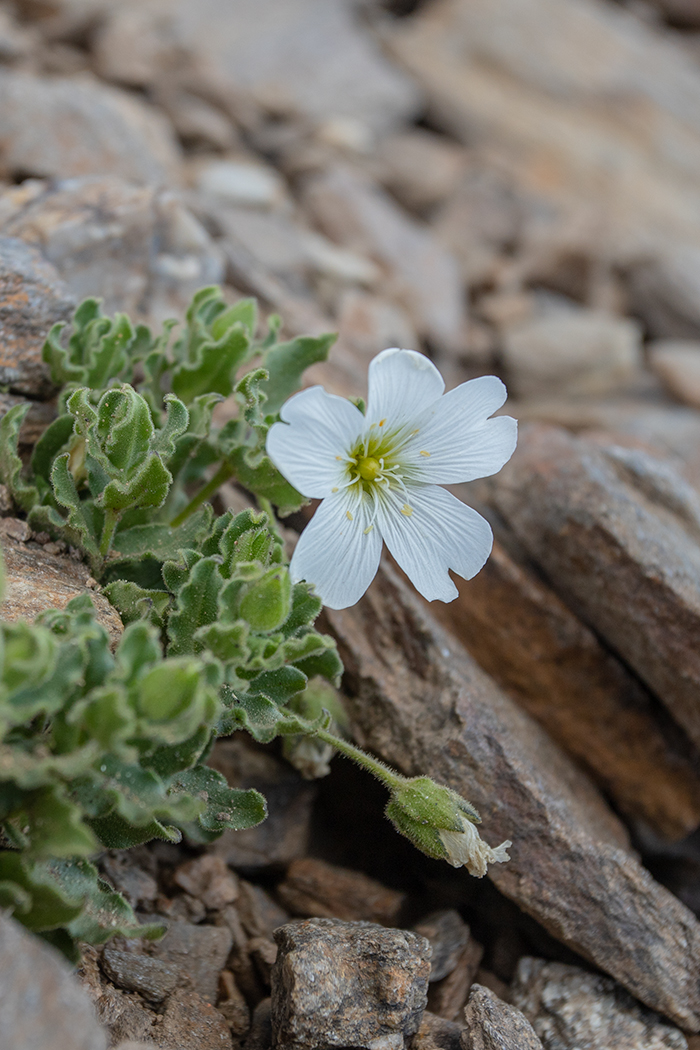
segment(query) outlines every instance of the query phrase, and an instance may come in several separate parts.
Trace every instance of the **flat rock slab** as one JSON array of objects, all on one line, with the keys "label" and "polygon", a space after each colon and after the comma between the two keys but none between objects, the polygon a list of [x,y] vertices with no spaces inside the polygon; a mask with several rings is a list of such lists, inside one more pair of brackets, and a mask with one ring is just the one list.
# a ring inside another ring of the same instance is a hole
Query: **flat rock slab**
[{"label": "flat rock slab", "polygon": [[107,1050],[106,1035],[97,1022],[90,999],[73,976],[70,967],[58,953],[9,917],[0,913],[0,1046],[9,1050]]},{"label": "flat rock slab", "polygon": [[545,1050],[567,1050],[582,1047],[591,1050],[686,1050],[688,1043],[682,1032],[666,1023],[656,1014],[643,1008],[612,980],[576,967],[524,956],[520,961],[511,990],[511,1000],[533,1026]]},{"label": "flat rock slab", "polygon": [[5,597],[0,606],[3,620],[9,622],[25,619],[31,622],[40,613],[49,609],[63,609],[71,599],[86,593],[90,595],[97,612],[96,619],[108,632],[112,647],[116,646],[123,631],[123,625],[117,612],[105,597],[89,588],[86,583],[90,578],[89,570],[84,564],[58,554],[47,553],[43,547],[33,542],[30,547],[23,541],[30,536],[25,522],[11,518],[1,518],[0,523],[0,545],[3,555],[5,571]]},{"label": "flat rock slab", "polygon": [[53,390],[47,366],[42,362],[41,351],[48,332],[54,323],[68,320],[75,304],[54,267],[44,259],[39,251],[16,238],[0,236],[0,383],[15,393],[28,395],[35,398],[49,396]]},{"label": "flat rock slab", "polygon": [[314,858],[307,857],[292,861],[284,880],[277,888],[277,894],[283,905],[294,914],[300,915],[368,921],[387,926],[398,926],[398,917],[405,900],[405,894],[386,887],[363,873],[336,866]]},{"label": "flat rock slab", "polygon": [[389,929],[370,923],[319,918],[290,923],[274,931],[279,954],[272,971],[272,1016],[273,1044],[283,1050],[315,1050],[352,1047],[362,1050],[404,1050],[405,1043],[418,1031],[426,1002],[431,950],[425,938],[405,930]]},{"label": "flat rock slab", "polygon": [[636,450],[594,443],[553,427],[522,427],[518,451],[491,486],[492,499],[531,557],[544,571],[555,590],[578,615],[611,645],[659,697],[697,746],[700,742],[700,607],[700,495],[662,460]]},{"label": "flat rock slab", "polygon": [[407,774],[426,773],[461,793],[477,806],[483,818],[483,836],[493,845],[508,837],[513,840],[510,863],[495,866],[488,873],[499,889],[542,923],[552,934],[611,974],[641,1000],[690,1030],[700,1031],[700,978],[697,961],[700,945],[700,925],[691,912],[649,875],[626,846],[624,830],[608,809],[594,787],[530,717],[517,708],[456,641],[446,634],[393,572],[384,568],[364,599],[351,609],[326,613],[346,668],[347,709],[358,741]]}]

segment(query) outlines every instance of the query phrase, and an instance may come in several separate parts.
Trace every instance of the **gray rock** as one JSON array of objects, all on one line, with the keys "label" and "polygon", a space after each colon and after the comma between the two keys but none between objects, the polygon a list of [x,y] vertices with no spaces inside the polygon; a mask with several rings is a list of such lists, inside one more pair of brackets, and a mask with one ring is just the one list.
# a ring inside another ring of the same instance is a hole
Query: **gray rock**
[{"label": "gray rock", "polygon": [[55,322],[67,320],[74,305],[67,288],[52,265],[44,259],[39,251],[14,237],[0,236],[0,383],[14,392],[36,398],[50,395],[52,388],[47,366],[42,362],[41,352],[48,331]]},{"label": "gray rock", "polygon": [[461,1038],[461,1050],[542,1050],[542,1045],[531,1024],[520,1010],[504,1002],[486,987],[476,984],[472,986],[465,1013],[466,1029]]},{"label": "gray rock", "polygon": [[163,1050],[233,1050],[233,1042],[229,1027],[223,1015],[197,993],[186,989],[180,989],[169,998],[163,1016],[162,1023],[153,1033],[157,1045]]},{"label": "gray rock", "polygon": [[179,866],[174,874],[173,881],[188,893],[202,902],[207,910],[220,910],[237,899],[239,890],[237,877],[219,857],[207,854]]},{"label": "gray rock", "polygon": [[511,1000],[530,1022],[546,1050],[574,1050],[584,1046],[590,1050],[686,1050],[688,1043],[683,1033],[640,1005],[618,985],[608,978],[575,967],[524,956],[520,961],[511,990]]},{"label": "gray rock", "polygon": [[89,998],[72,975],[70,967],[59,953],[26,930],[12,919],[0,913],[0,1046],[9,1050],[106,1050],[106,1036],[98,1024]]},{"label": "gray rock", "polygon": [[8,176],[25,175],[62,177],[92,174],[116,175],[140,183],[177,183],[179,179],[179,150],[166,118],[156,110],[133,96],[86,76],[66,78],[45,78],[26,73],[0,70],[0,169]]},{"label": "gray rock", "polygon": [[208,1003],[215,1003],[217,998],[219,973],[224,967],[234,939],[226,926],[195,925],[185,922],[173,922],[162,939],[151,947],[151,954],[170,968],[175,968],[189,977],[196,992]]},{"label": "gray rock", "polygon": [[179,969],[160,960],[135,952],[120,951],[107,944],[102,954],[100,964],[106,976],[117,986],[128,991],[135,991],[150,1003],[157,1004],[163,1001],[173,991],[181,977],[181,973]]},{"label": "gray rock", "polygon": [[355,1046],[359,1050],[403,1050],[406,1041],[418,1031],[426,1002],[426,993],[430,967],[430,948],[425,939],[407,931],[388,929],[364,922],[349,923],[328,919],[309,919],[282,927],[274,934],[280,951],[272,973],[272,1020],[273,1040],[282,1050],[317,1050],[323,1048]]},{"label": "gray rock", "polygon": [[700,307],[698,303],[700,292],[700,246],[689,244],[670,246],[629,264],[626,273],[626,282],[631,308],[644,322],[652,337],[664,339],[697,339],[700,334]]},{"label": "gray rock", "polygon": [[240,920],[247,935],[252,938],[259,937],[265,937],[270,938],[275,929],[289,921],[289,915],[263,888],[245,880],[239,880],[239,895],[236,907]]},{"label": "gray rock", "polygon": [[426,1009],[419,1029],[411,1045],[411,1050],[461,1050],[460,1038],[464,1025],[437,1016]]},{"label": "gray rock", "polygon": [[428,940],[432,948],[430,982],[439,981],[453,971],[470,938],[470,930],[455,909],[446,909],[429,914],[413,927],[414,931]]}]

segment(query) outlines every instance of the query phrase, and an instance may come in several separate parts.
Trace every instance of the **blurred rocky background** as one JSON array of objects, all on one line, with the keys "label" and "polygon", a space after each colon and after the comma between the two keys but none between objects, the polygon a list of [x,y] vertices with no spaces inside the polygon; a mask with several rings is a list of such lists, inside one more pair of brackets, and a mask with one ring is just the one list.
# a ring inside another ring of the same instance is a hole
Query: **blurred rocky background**
[{"label": "blurred rocky background", "polygon": [[[169,934],[155,946],[126,941],[86,952],[81,971],[84,995],[57,958],[8,919],[0,919],[0,1046],[17,1050],[277,1048],[636,1050],[700,1047],[700,313],[700,1],[679,0],[0,0],[0,411],[29,398],[24,440],[31,446],[55,411],[40,354],[44,333],[87,294],[153,325],[182,313],[195,288],[222,283],[231,299],[252,294],[293,333],[339,331],[331,359],[310,375],[336,393],[361,394],[370,357],[391,344],[418,349],[432,356],[451,386],[485,372],[501,375],[511,391],[507,411],[522,420],[519,450],[500,476],[457,491],[491,519],[497,539],[492,560],[452,605],[424,607],[389,566],[357,608],[327,615],[346,665],[345,703],[355,739],[407,773],[427,772],[474,800],[489,842],[513,839],[512,860],[482,882],[419,855],[383,821],[381,790],[336,758],[329,778],[307,783],[278,755],[234,738],[218,745],[213,761],[234,783],[264,789],[272,815],[260,829],[227,836],[207,853],[164,845],[102,857],[102,871],[144,915],[166,917]],[[29,615],[81,592],[88,570],[30,534],[0,493],[1,529],[11,583],[3,616]]]}]

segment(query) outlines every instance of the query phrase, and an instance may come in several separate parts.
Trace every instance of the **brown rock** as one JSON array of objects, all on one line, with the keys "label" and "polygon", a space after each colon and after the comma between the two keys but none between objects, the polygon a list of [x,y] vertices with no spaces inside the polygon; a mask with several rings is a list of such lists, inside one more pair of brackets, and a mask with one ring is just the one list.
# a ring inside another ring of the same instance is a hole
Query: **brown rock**
[{"label": "brown rock", "polygon": [[94,174],[114,175],[142,183],[178,182],[179,151],[167,120],[155,109],[133,96],[103,84],[89,76],[65,78],[43,78],[31,74],[0,70],[0,169],[10,176],[61,177]]},{"label": "brown rock", "polygon": [[542,1045],[532,1026],[522,1012],[514,1007],[505,1003],[485,987],[474,984],[464,1014],[467,1027],[461,1039],[462,1050],[541,1050]]},{"label": "brown rock", "polygon": [[411,1045],[411,1050],[461,1050],[460,1038],[462,1030],[462,1025],[456,1023],[437,1016],[426,1009],[419,1029]]},{"label": "brown rock", "polygon": [[239,880],[239,894],[236,909],[245,932],[252,938],[259,937],[265,937],[270,938],[274,930],[278,927],[289,921],[289,914],[274,901],[264,889],[245,880]]},{"label": "brown rock", "polygon": [[278,896],[287,909],[294,914],[352,920],[363,920],[389,926],[395,925],[405,899],[405,894],[389,889],[373,879],[359,872],[335,866],[313,858],[304,858],[293,861],[288,870],[286,878],[278,887]]},{"label": "brown rock", "polygon": [[582,765],[626,813],[641,817],[662,835],[678,838],[689,834],[700,821],[700,778],[695,754],[668,719],[659,718],[658,704],[622,664],[610,654],[542,579],[524,564],[518,564],[498,542],[483,570],[471,581],[456,580],[460,598],[448,605],[433,603],[434,615],[465,645],[481,666],[527,710]]},{"label": "brown rock", "polygon": [[105,1034],[98,1025],[88,996],[72,975],[70,968],[59,953],[31,934],[4,913],[0,918],[0,1046],[13,1050],[106,1050]]},{"label": "brown rock", "polygon": [[457,958],[453,969],[445,976],[430,987],[428,997],[428,1005],[430,1010],[439,1017],[452,1021],[461,1018],[469,993],[483,955],[483,946],[470,937]]},{"label": "brown rock", "polygon": [[250,1031],[244,1045],[244,1050],[269,1050],[272,1046],[271,997],[260,1000],[253,1013]]},{"label": "brown rock", "polygon": [[277,947],[275,943],[267,938],[263,937],[253,937],[248,944],[248,951],[256,967],[258,973],[265,987],[269,989],[270,985],[271,971],[277,957]]},{"label": "brown rock", "polygon": [[171,996],[164,1012],[162,1024],[153,1032],[157,1045],[164,1050],[222,1050],[233,1050],[233,1043],[228,1025],[224,1017],[207,1001],[195,992],[189,990],[181,989]]},{"label": "brown rock", "polygon": [[697,700],[700,677],[700,658],[695,641],[700,619],[700,497],[666,463],[638,451],[611,446],[601,447],[550,428],[534,428],[523,431],[515,458],[491,485],[495,503],[525,547],[570,607],[615,649],[659,697],[696,744],[700,744],[700,711]]},{"label": "brown rock", "polygon": [[648,346],[648,357],[651,368],[661,380],[668,392],[680,402],[698,408],[700,407],[700,343],[692,340],[658,340]]},{"label": "brown rock", "polygon": [[408,208],[420,211],[440,203],[455,189],[467,165],[466,152],[447,138],[419,128],[415,128],[384,138],[378,145],[377,154],[381,182]]},{"label": "brown rock", "polygon": [[220,988],[221,996],[216,1008],[225,1019],[234,1036],[244,1035],[249,1031],[251,1021],[249,1008],[244,997],[236,984],[232,973],[228,970],[222,970],[220,977]]},{"label": "brown rock", "polygon": [[156,1016],[151,1010],[146,1008],[139,994],[123,992],[108,984],[104,986],[102,993],[95,1003],[96,1013],[101,1025],[108,1031],[111,1044],[116,1044],[124,1040],[143,1041],[152,1044],[151,1036],[155,1034],[154,1027]]},{"label": "brown rock", "polygon": [[449,351],[463,345],[465,318],[462,287],[457,263],[450,253],[434,238],[429,228],[408,217],[383,190],[354,170],[337,166],[307,182],[303,201],[325,234],[337,243],[369,255],[388,268],[394,297],[406,308],[418,332]]},{"label": "brown rock", "polygon": [[414,931],[428,940],[432,948],[430,981],[434,982],[442,979],[452,972],[470,939],[470,930],[455,909],[446,909],[429,914],[413,927]]},{"label": "brown rock", "polygon": [[185,922],[173,922],[164,937],[150,948],[150,953],[157,959],[187,975],[195,991],[208,1003],[216,1002],[220,972],[224,967],[233,942],[231,932],[225,926],[195,925]]},{"label": "brown rock", "polygon": [[272,975],[272,1018],[273,1042],[286,1050],[315,1050],[320,1047],[353,1047],[370,1050],[378,1046],[391,1050],[403,1050],[404,1040],[417,1033],[425,1005],[425,995],[429,973],[430,948],[425,939],[407,931],[388,929],[368,923],[349,923],[328,919],[312,919],[288,924],[275,932],[280,954]]},{"label": "brown rock", "polygon": [[58,321],[67,320],[74,304],[55,270],[36,249],[13,237],[0,236],[0,383],[17,393],[29,395],[34,398],[48,396],[52,389],[47,366],[42,362],[41,353],[46,336],[52,325]]},{"label": "brown rock", "polygon": [[166,999],[176,986],[181,977],[180,971],[176,967],[170,966],[160,960],[135,952],[120,951],[107,944],[100,959],[100,964],[105,974],[116,986],[126,990],[137,992],[150,1003],[157,1004]]},{"label": "brown rock", "polygon": [[239,890],[237,877],[220,857],[206,854],[194,860],[186,862],[176,869],[173,879],[176,884],[193,896],[199,899],[208,910],[220,910],[237,899]]},{"label": "brown rock", "polygon": [[626,848],[625,833],[587,779],[525,713],[517,709],[456,642],[447,636],[393,573],[384,569],[361,603],[349,610],[326,613],[345,665],[348,696],[346,707],[358,741],[407,774],[429,773],[469,798],[482,813],[484,837],[493,845],[508,837],[514,841],[510,863],[494,866],[489,873],[498,888],[561,940],[615,976],[639,998],[691,1030],[700,1030],[700,991],[695,960],[700,947],[700,926],[690,912],[652,879]]},{"label": "brown rock", "polygon": [[5,568],[5,596],[1,606],[3,619],[11,623],[22,618],[32,622],[39,613],[49,609],[63,609],[72,598],[88,592],[96,609],[96,619],[108,631],[112,649],[117,645],[123,629],[119,615],[106,598],[88,587],[89,571],[85,565],[68,558],[48,553],[36,543],[27,547],[21,538],[28,535],[27,523],[11,518],[2,518],[0,522],[0,542],[2,546]]},{"label": "brown rock", "polygon": [[686,1050],[687,1042],[683,1033],[637,1003],[611,979],[570,966],[524,956],[520,962],[511,990],[511,1001],[532,1025],[544,1048],[584,1046],[593,1050],[668,1050]]}]

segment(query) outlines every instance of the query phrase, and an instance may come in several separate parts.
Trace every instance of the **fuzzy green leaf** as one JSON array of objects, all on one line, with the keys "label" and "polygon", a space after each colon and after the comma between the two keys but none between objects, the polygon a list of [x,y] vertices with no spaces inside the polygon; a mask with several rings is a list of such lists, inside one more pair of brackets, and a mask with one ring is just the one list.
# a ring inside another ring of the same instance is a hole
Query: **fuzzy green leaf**
[{"label": "fuzzy green leaf", "polygon": [[318,337],[300,336],[286,343],[278,344],[269,349],[262,360],[269,377],[260,387],[266,396],[266,412],[273,414],[278,412],[286,400],[301,387],[303,372],[313,364],[326,360],[330,349],[337,339],[337,334],[329,333]]},{"label": "fuzzy green leaf", "polygon": [[254,789],[245,790],[230,788],[221,773],[205,766],[198,766],[177,775],[173,780],[169,793],[172,797],[181,792],[202,801],[204,808],[197,819],[197,834],[194,826],[188,825],[183,828],[190,838],[200,841],[211,841],[226,829],[241,830],[259,825],[267,817],[267,806],[264,797]]},{"label": "fuzzy green leaf", "polygon": [[191,570],[188,581],[179,591],[176,610],[171,614],[168,629],[169,640],[168,655],[177,655],[196,652],[194,634],[201,627],[216,621],[218,610],[218,596],[223,584],[215,557],[202,558]]},{"label": "fuzzy green leaf", "polygon": [[14,405],[0,420],[0,481],[7,486],[14,503],[25,511],[29,511],[40,498],[35,486],[25,482],[22,477],[23,465],[18,453],[19,433],[23,422],[31,406],[29,403]]}]

